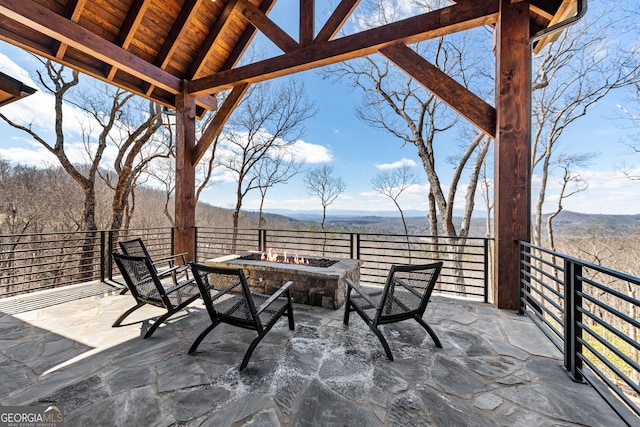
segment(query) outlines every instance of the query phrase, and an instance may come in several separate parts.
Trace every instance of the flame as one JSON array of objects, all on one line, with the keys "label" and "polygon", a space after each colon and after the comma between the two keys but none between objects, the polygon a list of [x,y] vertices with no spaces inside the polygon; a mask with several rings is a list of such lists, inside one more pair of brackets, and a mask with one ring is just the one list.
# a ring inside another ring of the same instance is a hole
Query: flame
[{"label": "flame", "polygon": [[261,256],[261,260],[269,262],[289,263],[309,265],[309,260],[303,257],[299,257],[297,253],[293,256],[288,256],[285,249],[284,254],[281,259],[279,254],[275,251],[269,248],[267,252],[263,252]]}]

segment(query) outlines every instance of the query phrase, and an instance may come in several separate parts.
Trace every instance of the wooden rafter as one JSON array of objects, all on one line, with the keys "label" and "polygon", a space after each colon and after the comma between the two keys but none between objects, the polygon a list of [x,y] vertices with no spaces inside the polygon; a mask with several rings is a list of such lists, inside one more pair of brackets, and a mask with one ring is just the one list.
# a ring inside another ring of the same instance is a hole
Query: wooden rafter
[{"label": "wooden rafter", "polygon": [[[134,0],[120,29],[117,40],[119,46],[126,50],[129,46],[135,33],[139,26],[151,0]],[[110,66],[106,74],[108,80],[113,80],[118,68],[114,66]]]},{"label": "wooden rafter", "polygon": [[269,18],[258,8],[247,0],[239,0],[238,5],[241,13],[258,29],[265,35],[284,52],[289,52],[298,49],[300,45],[290,36]]},{"label": "wooden rafter", "polygon": [[210,54],[218,38],[221,34],[224,27],[228,22],[237,3],[237,0],[229,0],[208,35],[192,62],[186,77],[190,80],[197,76],[198,76],[205,64],[205,60]]},{"label": "wooden rafter", "polygon": [[[86,0],[71,0],[67,5],[65,12],[65,16],[72,22],[77,22],[79,19],[86,3]],[[54,56],[59,59],[65,56],[68,45],[58,42],[58,46],[54,55]]]},{"label": "wooden rafter", "polygon": [[222,130],[224,125],[235,109],[250,86],[249,84],[244,84],[235,87],[227,96],[213,118],[192,150],[191,155],[192,164],[195,165],[200,161],[215,138],[219,135]]},{"label": "wooden rafter", "polygon": [[338,5],[318,34],[315,39],[315,43],[328,41],[334,38],[341,28],[360,2],[360,0],[342,0]]},{"label": "wooden rafter", "polygon": [[300,30],[299,39],[300,46],[308,46],[313,42],[315,29],[314,27],[315,9],[314,0],[300,0],[300,9],[299,32]]},{"label": "wooden rafter", "polygon": [[429,62],[413,50],[404,45],[399,44],[380,49],[381,53],[409,75],[423,85],[435,95],[491,137],[495,139],[496,131],[496,109],[477,96],[455,80]]},{"label": "wooden rafter", "polygon": [[189,92],[193,95],[201,95],[231,88],[241,83],[253,83],[270,79],[374,53],[386,46],[400,42],[409,44],[483,25],[495,23],[498,15],[498,0],[489,0],[481,4],[469,3],[458,4],[372,29],[326,42],[317,43],[280,56],[218,73],[214,75],[194,80],[189,84]]},{"label": "wooden rafter", "polygon": [[[186,31],[187,26],[185,24],[194,17],[198,6],[202,0],[187,0],[173,25],[169,34],[155,58],[154,65],[162,69],[166,68],[173,54],[177,48],[177,41]],[[150,96],[155,88],[155,87],[151,84],[145,93]]]}]

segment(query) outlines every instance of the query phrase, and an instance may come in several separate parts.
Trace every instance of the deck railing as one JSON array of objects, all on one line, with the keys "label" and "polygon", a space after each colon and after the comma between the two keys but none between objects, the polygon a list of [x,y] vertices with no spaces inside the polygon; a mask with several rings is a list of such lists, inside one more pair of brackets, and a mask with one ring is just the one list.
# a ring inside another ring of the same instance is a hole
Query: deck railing
[{"label": "deck railing", "polygon": [[383,285],[391,264],[410,264],[427,263],[440,260],[445,263],[435,292],[466,297],[488,301],[489,264],[489,247],[490,239],[482,238],[452,239],[440,237],[436,242],[432,236],[365,233],[256,229],[239,229],[233,248],[233,229],[206,227],[197,227],[196,260],[201,261],[235,252],[272,250],[281,253],[285,251],[292,255],[298,254],[319,257],[346,258],[356,258],[362,261],[361,272],[361,280],[366,283]]},{"label": "deck railing", "polygon": [[[202,261],[235,252],[277,250],[302,255],[337,258],[357,258],[362,261],[361,278],[364,282],[382,285],[391,264],[420,263],[442,260],[444,264],[437,290],[439,292],[488,301],[489,239],[480,238],[435,240],[430,236],[363,233],[254,229],[239,229],[234,240],[232,228],[197,227],[196,232],[195,260]],[[142,237],[153,259],[169,255],[173,246],[174,236],[172,227],[171,228],[133,229],[126,232],[103,231],[13,235],[0,235],[0,298],[30,292],[92,281],[111,282],[116,274],[111,254],[116,248],[118,240]]]},{"label": "deck railing", "polygon": [[[637,423],[640,416],[640,367],[639,363],[640,345],[639,341],[640,325],[640,279],[524,242],[520,242],[520,294],[521,312],[526,313],[564,354],[564,366],[575,381],[588,381],[627,422]],[[629,410],[636,415],[629,418]]]}]

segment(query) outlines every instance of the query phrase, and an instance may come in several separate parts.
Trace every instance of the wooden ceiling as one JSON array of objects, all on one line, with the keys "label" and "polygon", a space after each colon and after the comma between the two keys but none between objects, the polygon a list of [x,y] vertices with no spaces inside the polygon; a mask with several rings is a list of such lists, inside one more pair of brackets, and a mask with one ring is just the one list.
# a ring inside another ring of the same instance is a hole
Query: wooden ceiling
[{"label": "wooden ceiling", "polygon": [[[238,87],[245,88],[248,84],[377,52],[400,42],[407,44],[483,25],[494,25],[499,9],[499,0],[456,0],[444,8],[360,33],[334,38],[344,23],[359,4],[361,0],[341,0],[317,32],[314,26],[316,10],[324,10],[325,1],[299,0],[299,34],[288,34],[267,16],[277,0],[0,0],[0,39],[170,107],[175,106],[175,96],[184,89],[195,96],[200,109],[217,110],[216,95],[219,91]],[[546,28],[564,17],[577,0],[531,0],[530,14],[532,33]],[[261,31],[283,51],[282,55],[237,67],[239,61],[257,31]],[[240,98],[244,90],[238,90],[236,96]],[[295,2],[293,10],[297,13],[298,6]]]}]

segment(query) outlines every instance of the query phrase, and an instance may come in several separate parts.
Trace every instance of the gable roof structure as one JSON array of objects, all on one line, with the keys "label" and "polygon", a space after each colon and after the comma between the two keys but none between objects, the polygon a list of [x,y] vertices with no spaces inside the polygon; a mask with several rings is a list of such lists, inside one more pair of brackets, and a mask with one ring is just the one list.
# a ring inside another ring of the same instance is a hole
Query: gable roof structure
[{"label": "gable roof structure", "polygon": [[[488,135],[495,138],[494,181],[494,239],[494,298],[498,307],[514,309],[519,307],[519,240],[529,241],[530,203],[531,53],[554,41],[558,32],[584,15],[587,0],[452,0],[442,8],[353,34],[339,35],[340,30],[359,4],[361,0],[340,0],[317,30],[316,4],[326,6],[328,2],[312,0],[287,0],[298,18],[297,34],[290,34],[268,17],[277,0],[0,0],[0,39],[176,110],[176,252],[195,253],[195,167],[244,95],[251,84],[379,52]],[[494,26],[496,61],[495,106],[480,98],[413,51],[410,44],[479,27]],[[282,54],[264,60],[248,61],[242,56],[258,31],[282,50]],[[196,142],[195,118],[207,110],[217,112]],[[218,106],[218,94],[222,92],[227,94]]]},{"label": "gable roof structure", "polygon": [[[259,81],[375,52],[386,46],[402,41],[406,44],[481,25],[494,25],[497,19],[499,0],[459,0],[442,9],[358,34],[334,38],[360,0],[342,0],[321,28],[314,32],[314,0],[301,0],[299,35],[289,35],[267,16],[277,0],[1,0],[0,5],[0,39],[167,106],[175,107],[175,95],[181,91],[182,82],[189,82],[190,92],[198,95],[197,104],[202,108],[212,110],[217,108],[215,93],[221,90],[233,88],[243,83]],[[533,34],[565,19],[575,9],[576,0],[532,0],[529,11]],[[261,31],[283,51],[282,56],[235,68],[257,31]]]}]

